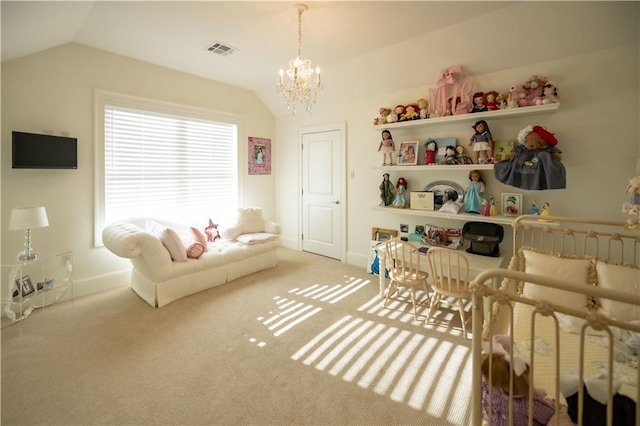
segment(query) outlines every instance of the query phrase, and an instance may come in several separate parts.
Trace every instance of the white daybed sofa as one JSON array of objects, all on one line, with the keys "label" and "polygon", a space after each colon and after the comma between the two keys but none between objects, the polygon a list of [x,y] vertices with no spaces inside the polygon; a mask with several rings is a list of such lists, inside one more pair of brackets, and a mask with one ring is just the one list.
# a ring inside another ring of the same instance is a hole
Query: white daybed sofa
[{"label": "white daybed sofa", "polygon": [[[133,267],[131,275],[131,287],[138,295],[153,307],[161,307],[180,298],[232,281],[236,279],[277,265],[276,251],[281,227],[274,222],[263,220],[261,208],[239,208],[237,222],[232,226],[220,229],[221,238],[213,242],[202,241],[203,232],[194,231],[190,226],[155,218],[133,218],[126,221],[109,224],[103,231],[102,236],[105,247],[118,256],[130,259]],[[186,254],[185,241],[198,241],[206,246],[206,251],[197,258],[187,258]],[[176,245],[167,240],[166,236],[177,234],[183,239],[184,260],[182,251],[175,256]]]}]

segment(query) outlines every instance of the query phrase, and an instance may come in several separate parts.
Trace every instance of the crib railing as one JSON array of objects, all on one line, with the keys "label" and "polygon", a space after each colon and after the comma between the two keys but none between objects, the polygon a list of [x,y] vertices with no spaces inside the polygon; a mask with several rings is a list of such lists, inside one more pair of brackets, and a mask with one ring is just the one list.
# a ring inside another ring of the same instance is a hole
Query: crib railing
[{"label": "crib railing", "polygon": [[[491,329],[493,310],[485,316],[483,299],[488,298],[509,310],[511,325],[513,325],[513,304],[520,303],[531,306],[533,310],[533,319],[530,332],[531,339],[535,338],[535,316],[540,315],[553,317],[556,329],[555,336],[559,336],[558,322],[553,314],[557,312],[586,320],[580,334],[580,353],[578,361],[579,367],[579,387],[578,400],[579,424],[582,424],[584,392],[584,346],[586,338],[585,330],[589,327],[598,330],[603,330],[609,338],[608,374],[609,380],[609,397],[607,407],[607,425],[612,425],[614,364],[613,359],[614,346],[612,340],[612,329],[615,327],[640,334],[640,325],[615,320],[596,312],[586,314],[551,302],[534,300],[505,290],[492,288],[490,284],[497,278],[499,282],[510,279],[514,282],[527,282],[546,287],[559,289],[613,301],[626,303],[640,307],[640,294],[630,294],[622,291],[575,284],[553,278],[505,269],[490,269],[479,274],[471,284],[472,301],[473,357],[473,375],[472,424],[479,426],[483,423],[482,390],[482,378],[481,365],[483,353],[483,341],[490,344],[494,333]],[[631,396],[636,402],[636,419],[640,420],[640,367],[636,367],[635,398]],[[562,400],[559,389],[559,368],[555,368],[555,389],[547,389],[551,397],[558,401]],[[535,385],[535,371],[533,367],[536,354],[532,343],[530,350],[531,390]],[[556,340],[556,359],[555,366],[559,365],[560,342]],[[513,334],[514,326],[509,326],[511,342],[514,342]],[[533,392],[529,392],[530,397],[529,406],[532,407]],[[533,425],[533,420],[530,415],[529,425]],[[510,353],[513,354],[513,346]]]}]

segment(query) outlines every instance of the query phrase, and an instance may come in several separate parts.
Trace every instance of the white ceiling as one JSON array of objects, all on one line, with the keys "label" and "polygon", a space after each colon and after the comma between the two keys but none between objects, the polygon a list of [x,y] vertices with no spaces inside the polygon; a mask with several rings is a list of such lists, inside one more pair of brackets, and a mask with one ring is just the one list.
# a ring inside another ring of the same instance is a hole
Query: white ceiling
[{"label": "white ceiling", "polygon": [[[303,55],[321,67],[326,88],[344,96],[358,95],[348,92],[362,86],[348,81],[350,73],[356,79],[366,72],[383,91],[396,91],[433,83],[440,68],[453,65],[465,65],[472,74],[488,73],[506,68],[545,61],[638,41],[638,9],[634,2],[565,2],[543,3],[534,2],[436,1],[306,1],[310,9],[303,14]],[[297,14],[292,1],[194,1],[64,1],[3,1],[1,5],[2,23],[2,62],[71,42],[93,47],[254,91],[277,116],[285,112],[275,91],[277,71],[297,54]],[[223,56],[208,52],[205,47],[219,41],[238,49],[233,55]],[[388,56],[406,58],[406,63],[386,62]],[[393,51],[405,53],[401,56],[386,54]]]}]

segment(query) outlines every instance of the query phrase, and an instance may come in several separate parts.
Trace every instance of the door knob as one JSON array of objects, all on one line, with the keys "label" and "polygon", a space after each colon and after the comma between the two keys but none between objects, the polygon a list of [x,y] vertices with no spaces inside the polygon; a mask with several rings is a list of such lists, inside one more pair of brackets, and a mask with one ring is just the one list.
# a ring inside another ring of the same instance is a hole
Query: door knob
[{"label": "door knob", "polygon": [[340,204],[340,201],[338,200],[334,201],[333,201],[330,203],[336,204]]}]

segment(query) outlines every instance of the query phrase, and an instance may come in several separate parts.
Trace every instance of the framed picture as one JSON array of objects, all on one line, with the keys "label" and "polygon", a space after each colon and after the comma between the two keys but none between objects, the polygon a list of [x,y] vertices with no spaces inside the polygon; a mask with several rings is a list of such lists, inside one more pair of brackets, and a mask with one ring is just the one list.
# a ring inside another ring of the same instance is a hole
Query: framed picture
[{"label": "framed picture", "polygon": [[501,140],[503,141],[495,141],[494,147],[494,151],[492,155],[495,163],[497,162],[505,160],[507,155],[515,148],[515,141],[507,141]]},{"label": "framed picture", "polygon": [[248,140],[248,175],[271,175],[271,140],[263,138],[249,137]]},{"label": "framed picture", "polygon": [[378,228],[372,228],[372,237],[371,239],[376,241],[383,242],[391,239],[398,236],[398,231],[394,230]]},{"label": "framed picture", "polygon": [[502,214],[506,216],[517,216],[522,214],[522,195],[517,193],[502,193],[501,203],[502,207]]},{"label": "framed picture", "polygon": [[15,281],[17,287],[21,294],[23,298],[24,297],[34,292],[35,290],[32,283],[29,275],[25,275]]},{"label": "framed picture", "polygon": [[398,150],[397,165],[417,165],[418,151],[418,141],[412,141],[408,142],[401,142]]}]

